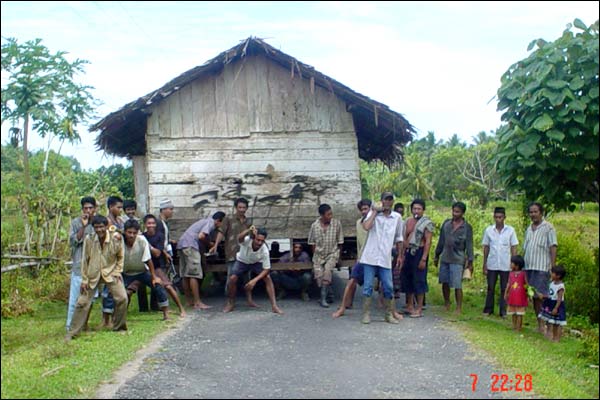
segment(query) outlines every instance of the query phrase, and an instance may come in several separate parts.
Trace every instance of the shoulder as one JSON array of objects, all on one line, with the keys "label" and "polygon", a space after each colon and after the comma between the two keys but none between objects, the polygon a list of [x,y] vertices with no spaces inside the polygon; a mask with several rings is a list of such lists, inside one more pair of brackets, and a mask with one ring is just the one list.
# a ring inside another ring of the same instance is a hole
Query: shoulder
[{"label": "shoulder", "polygon": [[552,223],[548,222],[549,221],[544,220],[543,225],[546,230],[550,231],[554,231],[555,229]]}]

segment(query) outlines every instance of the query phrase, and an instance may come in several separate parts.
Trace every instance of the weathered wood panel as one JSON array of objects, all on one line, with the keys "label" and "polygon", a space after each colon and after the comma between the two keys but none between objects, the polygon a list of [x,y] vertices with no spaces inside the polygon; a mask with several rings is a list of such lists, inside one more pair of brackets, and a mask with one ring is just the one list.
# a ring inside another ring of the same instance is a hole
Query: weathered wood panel
[{"label": "weathered wood panel", "polygon": [[146,214],[150,208],[149,197],[149,183],[148,181],[149,177],[147,168],[146,157],[144,156],[133,156],[132,159],[134,171],[134,178],[135,196],[139,215],[140,214]]},{"label": "weathered wood panel", "polygon": [[[290,70],[268,61],[263,56],[245,58],[236,63],[226,65],[219,74],[202,78],[181,88],[153,107],[153,112],[159,117],[159,127],[163,137],[181,138],[190,136],[209,138],[245,137],[251,132],[296,132],[313,130],[322,132],[343,131],[353,131],[352,115],[346,111],[345,103],[327,90],[319,87],[314,87],[314,94],[310,89],[310,83],[295,67],[293,78]],[[170,126],[161,126],[160,120],[168,115]]]},{"label": "weathered wood panel", "polygon": [[182,137],[187,138],[192,138],[195,136],[194,131],[194,124],[193,120],[194,116],[193,110],[192,85],[186,85],[180,90],[181,106],[182,132]]},{"label": "weathered wood panel", "polygon": [[249,138],[230,140],[224,140],[215,138],[208,139],[184,140],[171,140],[167,138],[146,137],[148,151],[162,152],[166,152],[174,150],[203,150],[210,149],[214,150],[245,149],[271,149],[275,150],[292,148],[311,149],[348,148],[358,151],[357,142],[354,132],[333,132],[325,134],[321,134],[315,131],[309,132],[300,132],[292,134],[282,133],[271,133],[267,134],[253,133]]}]

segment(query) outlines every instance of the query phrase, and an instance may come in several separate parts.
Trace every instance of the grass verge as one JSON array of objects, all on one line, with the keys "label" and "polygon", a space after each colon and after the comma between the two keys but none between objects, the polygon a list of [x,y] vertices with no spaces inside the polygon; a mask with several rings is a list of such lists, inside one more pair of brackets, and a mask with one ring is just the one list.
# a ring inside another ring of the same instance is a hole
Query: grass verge
[{"label": "grass verge", "polygon": [[[447,313],[443,307],[435,306],[431,308],[434,313],[448,321],[448,325],[460,331],[465,339],[477,350],[492,358],[498,369],[497,373],[511,376],[531,374],[533,378],[533,390],[536,396],[547,398],[598,398],[599,380],[598,369],[589,367],[594,362],[579,356],[584,350],[585,342],[563,333],[560,343],[553,343],[537,332],[537,324],[531,304],[527,310],[522,333],[513,332],[510,317],[503,319],[497,316],[497,303],[496,307],[496,316],[483,316],[482,312],[485,301],[482,278],[463,284],[465,295],[462,316],[456,316],[452,310]],[[430,292],[426,295],[428,304],[435,305],[444,304],[440,285],[437,281],[437,276],[430,274],[429,279]],[[454,293],[451,293],[451,299],[454,307]]]},{"label": "grass verge", "polygon": [[[126,362],[132,359],[135,353],[159,333],[175,325],[178,316],[173,312],[171,321],[162,321],[162,312],[139,313],[135,304],[130,308],[127,318],[129,330],[124,334],[108,331],[101,331],[86,333],[68,343],[64,343],[66,310],[65,302],[45,302],[37,304],[32,314],[14,318],[2,319],[1,354],[1,398],[93,398],[99,384],[111,379],[113,372]],[[101,314],[99,306],[95,303],[89,324],[93,328],[101,323]]]}]

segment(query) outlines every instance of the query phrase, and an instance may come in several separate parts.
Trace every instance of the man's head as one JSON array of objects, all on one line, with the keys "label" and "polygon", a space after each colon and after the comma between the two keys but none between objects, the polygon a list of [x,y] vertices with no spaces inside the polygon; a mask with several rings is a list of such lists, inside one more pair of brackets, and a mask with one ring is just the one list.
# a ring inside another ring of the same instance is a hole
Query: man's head
[{"label": "man's head", "polygon": [[110,196],[107,200],[107,207],[109,211],[109,212],[112,216],[117,217],[121,215],[123,207],[123,199],[117,196]]},{"label": "man's head", "polygon": [[234,202],[234,206],[238,215],[241,216],[245,216],[245,214],[248,208],[248,201],[244,198],[237,198]]},{"label": "man's head", "polygon": [[381,198],[382,206],[384,211],[390,211],[392,208],[394,197],[393,193],[389,192],[382,192],[380,200]]},{"label": "man's head", "polygon": [[95,213],[96,208],[97,204],[95,199],[96,198],[92,197],[87,196],[89,197],[83,197],[81,200],[82,213],[89,215],[87,216],[93,216]]},{"label": "man's head", "polygon": [[505,208],[503,207],[495,207],[493,216],[496,223],[496,224],[503,225],[504,223],[505,217],[506,219]]},{"label": "man's head", "polygon": [[319,214],[323,222],[326,224],[330,223],[333,217],[333,212],[331,207],[327,204],[321,204],[318,209]]},{"label": "man's head", "polygon": [[403,203],[399,202],[394,205],[394,211],[402,215],[403,216],[404,211],[404,207]]},{"label": "man's head", "polygon": [[128,199],[123,202],[123,209],[126,215],[130,218],[135,218],[135,214],[137,209],[137,204],[135,200],[132,200]]},{"label": "man's head", "polygon": [[215,224],[215,228],[217,228],[221,227],[223,220],[225,216],[225,213],[220,211],[218,211],[214,213],[212,217],[213,219]]},{"label": "man's head", "polygon": [[426,208],[426,205],[424,200],[420,199],[414,199],[411,203],[410,207],[411,211],[412,214],[417,218],[418,218],[422,217]]},{"label": "man's head", "polygon": [[528,210],[530,218],[533,223],[538,223],[542,221],[543,217],[544,208],[541,204],[537,202],[529,203]]},{"label": "man's head", "polygon": [[300,243],[294,243],[293,248],[293,256],[295,257],[299,257],[301,254],[303,250],[302,244]]},{"label": "man's head", "polygon": [[372,203],[370,199],[362,199],[357,203],[357,207],[360,212],[362,217],[366,217],[368,215],[369,211],[371,208]]},{"label": "man's head", "polygon": [[452,206],[452,215],[454,219],[461,219],[464,215],[466,211],[466,206],[467,205],[462,202],[455,202]]},{"label": "man's head", "polygon": [[150,234],[154,234],[156,232],[157,222],[156,218],[155,216],[151,214],[147,214],[143,219],[144,225],[146,229]]},{"label": "man's head", "polygon": [[106,234],[108,226],[108,221],[106,217],[102,215],[95,215],[92,220],[91,223],[93,227],[95,232],[98,236],[100,240],[103,240],[106,236]]},{"label": "man's head", "polygon": [[136,219],[131,219],[126,221],[124,225],[124,229],[125,239],[128,244],[131,245],[134,243],[140,229],[140,226]]},{"label": "man's head", "polygon": [[267,237],[267,232],[265,228],[260,228],[258,229],[257,229],[256,233],[253,238],[252,245],[254,251],[256,251],[264,244]]},{"label": "man's head", "polygon": [[174,210],[174,205],[171,200],[167,199],[162,199],[159,206],[160,213],[165,220],[169,219],[172,217]]}]

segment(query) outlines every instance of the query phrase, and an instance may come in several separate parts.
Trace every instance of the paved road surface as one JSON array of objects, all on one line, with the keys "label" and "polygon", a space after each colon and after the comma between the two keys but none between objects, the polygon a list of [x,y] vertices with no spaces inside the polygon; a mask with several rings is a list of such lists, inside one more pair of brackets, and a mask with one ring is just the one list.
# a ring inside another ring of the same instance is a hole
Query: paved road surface
[{"label": "paved road surface", "polygon": [[[184,328],[168,339],[162,350],[147,357],[138,374],[117,391],[116,398],[383,398],[474,398],[491,397],[489,378],[496,370],[470,352],[458,333],[448,328],[445,322],[428,314],[423,318],[415,319],[405,318],[399,326],[384,323],[382,310],[374,310],[371,325],[360,325],[360,309],[349,310],[346,316],[334,321],[330,316],[333,308],[323,309],[314,301],[305,303],[292,297],[281,302],[285,316],[272,314],[266,297],[259,296],[260,310],[248,309],[240,297],[236,311],[225,315],[221,311],[225,298],[216,296],[205,300],[216,308],[207,312],[192,312]],[[480,379],[476,392],[472,392],[470,375],[477,373]],[[338,291],[344,283],[338,281]]]}]

